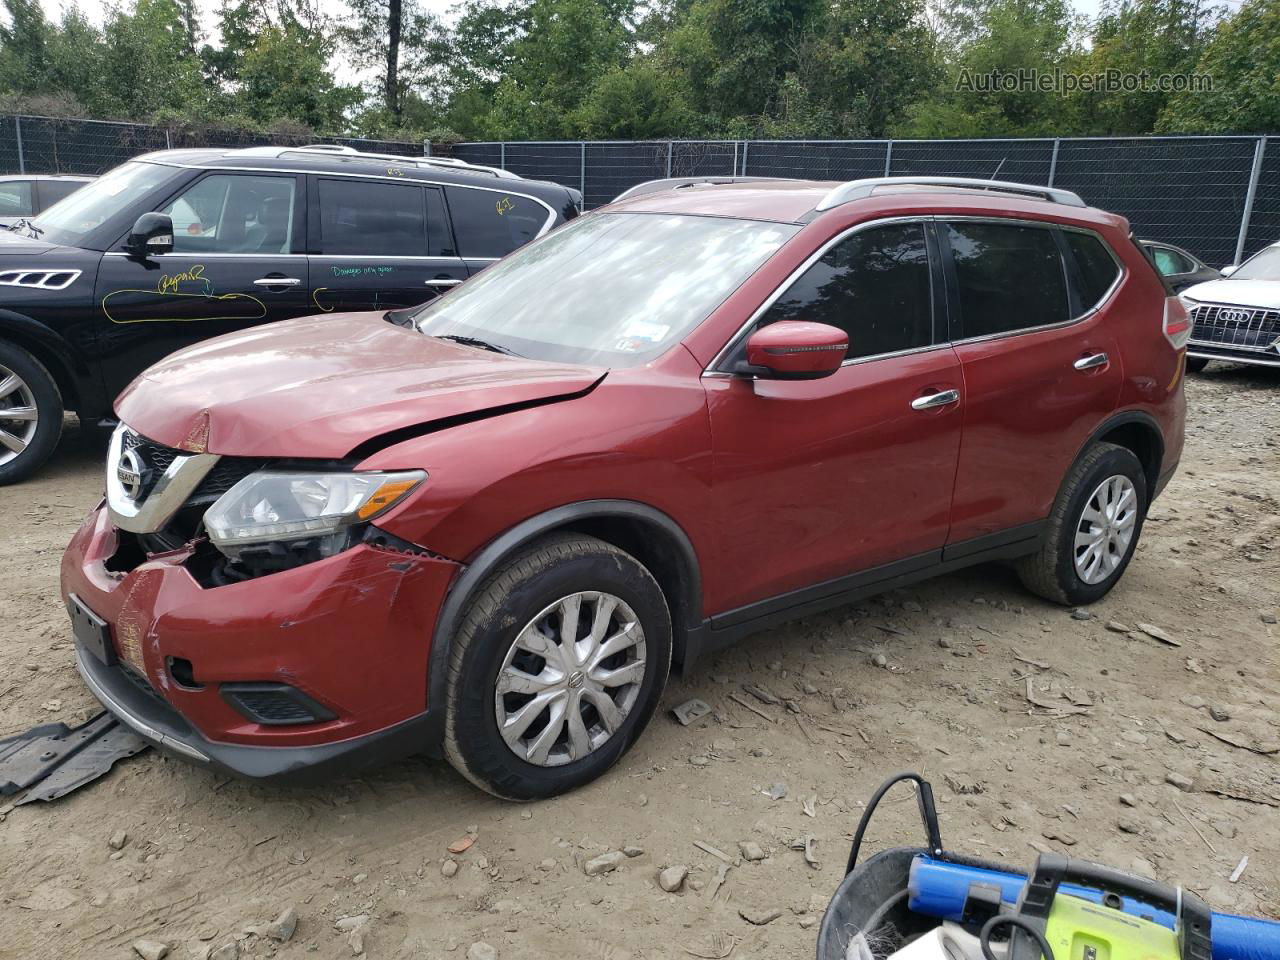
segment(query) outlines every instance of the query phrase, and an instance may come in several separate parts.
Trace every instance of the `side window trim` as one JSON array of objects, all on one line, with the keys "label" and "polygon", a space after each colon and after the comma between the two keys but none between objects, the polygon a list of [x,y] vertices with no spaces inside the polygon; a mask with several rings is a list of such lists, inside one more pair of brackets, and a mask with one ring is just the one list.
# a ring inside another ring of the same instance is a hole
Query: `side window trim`
[{"label": "side window trim", "polygon": [[931,307],[933,314],[933,342],[925,346],[909,348],[905,350],[846,359],[841,366],[847,366],[899,356],[930,351],[948,347],[949,343],[938,339],[938,310],[934,263],[935,246],[928,242],[934,215],[913,215],[882,218],[857,224],[840,232],[828,240],[795,268],[751,314],[746,321],[728,340],[703,371],[703,376],[722,377],[738,376],[721,368],[740,348],[760,320],[784,294],[835,246],[857,233],[881,227],[899,224],[918,223],[923,226],[926,238],[926,248],[930,257]]},{"label": "side window trim", "polygon": [[[953,344],[958,345],[998,340],[1073,326],[1089,318],[1108,302],[1127,275],[1127,270],[1106,241],[1095,231],[1071,225],[1009,217],[945,215],[935,217],[936,224],[943,225],[952,222],[989,223],[1005,225],[1028,226],[1054,230],[1061,254],[1065,244],[1061,234],[1063,230],[1071,230],[1095,237],[1115,262],[1119,271],[1113,283],[1097,303],[1066,320],[997,333],[963,337],[962,321],[958,308],[958,279],[949,243],[944,231],[939,230],[938,235],[945,262],[948,298],[951,305],[957,305],[951,310],[952,320]],[[1074,305],[1077,300],[1074,290],[1073,273],[1075,260],[1073,256],[1062,260],[1070,305]]]}]

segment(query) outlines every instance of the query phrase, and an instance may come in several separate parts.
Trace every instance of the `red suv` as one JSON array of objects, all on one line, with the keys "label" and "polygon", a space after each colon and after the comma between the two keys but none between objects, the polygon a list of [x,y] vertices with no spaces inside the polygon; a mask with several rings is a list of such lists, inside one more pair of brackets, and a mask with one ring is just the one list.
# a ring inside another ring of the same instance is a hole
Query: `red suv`
[{"label": "red suv", "polygon": [[258,779],[340,770],[417,751],[443,755],[478,786],[508,799],[551,796],[599,776],[631,746],[657,707],[670,669],[768,625],[981,561],[1012,560],[1030,591],[1062,604],[1091,603],[1111,590],[1132,557],[1148,506],[1173,473],[1183,448],[1185,315],[1119,217],[1089,207],[1067,191],[981,181],[884,179],[838,184],[782,182],[659,184],[551,232],[423,308],[295,319],[203,342],[154,365],[119,396],[104,499],[70,543],[61,570],[82,676],[107,709],[156,744],[197,762]]}]

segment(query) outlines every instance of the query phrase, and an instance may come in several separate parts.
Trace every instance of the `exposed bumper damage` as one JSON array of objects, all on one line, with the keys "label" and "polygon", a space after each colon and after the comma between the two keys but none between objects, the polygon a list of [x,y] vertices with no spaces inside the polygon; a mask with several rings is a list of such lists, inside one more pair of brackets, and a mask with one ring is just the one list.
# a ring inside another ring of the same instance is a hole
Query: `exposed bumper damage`
[{"label": "exposed bumper damage", "polygon": [[81,636],[76,643],[77,665],[88,686],[109,711],[148,742],[192,761],[247,777],[274,779],[323,770],[330,773],[437,747],[437,723],[426,697],[432,623],[459,565],[445,558],[360,544],[333,557],[258,578],[217,587],[203,587],[188,567],[191,551],[152,556],[126,572],[112,572],[119,534],[99,507],[76,534],[62,560],[62,593],[69,605],[73,596],[108,625],[105,657]]}]

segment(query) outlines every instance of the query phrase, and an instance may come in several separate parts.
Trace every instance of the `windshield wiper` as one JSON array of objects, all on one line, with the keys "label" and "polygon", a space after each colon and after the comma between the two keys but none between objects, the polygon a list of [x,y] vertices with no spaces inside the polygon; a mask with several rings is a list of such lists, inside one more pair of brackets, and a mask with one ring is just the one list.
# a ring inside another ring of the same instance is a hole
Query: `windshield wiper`
[{"label": "windshield wiper", "polygon": [[440,335],[435,338],[457,343],[462,345],[474,347],[509,356],[520,357],[521,355],[509,348],[477,338],[458,335]]},{"label": "windshield wiper", "polygon": [[43,233],[42,229],[35,226],[29,219],[24,217],[17,220],[9,227],[10,232],[15,232],[21,229],[27,230],[30,237],[37,238]]}]

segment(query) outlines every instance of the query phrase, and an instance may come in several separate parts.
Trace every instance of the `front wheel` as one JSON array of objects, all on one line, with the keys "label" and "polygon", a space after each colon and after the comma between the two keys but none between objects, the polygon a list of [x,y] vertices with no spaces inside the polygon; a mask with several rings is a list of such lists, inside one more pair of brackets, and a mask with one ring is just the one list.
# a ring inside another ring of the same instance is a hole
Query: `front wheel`
[{"label": "front wheel", "polygon": [[445,752],[450,763],[477,786],[500,797],[517,800],[546,798],[571,790],[601,776],[632,744],[652,717],[668,678],[671,655],[671,621],[664,595],[650,572],[635,558],[608,543],[583,535],[562,535],[541,541],[509,560],[483,585],[467,612],[450,651]]},{"label": "front wheel", "polygon": [[1139,539],[1148,503],[1146,479],[1141,463],[1131,451],[1112,443],[1098,443],[1086,452],[1072,468],[1053,506],[1043,544],[1037,553],[1019,560],[1016,567],[1024,586],[1041,597],[1063,604],[1075,605],[1093,603],[1108,593],[1124,573]]},{"label": "front wheel", "polygon": [[63,413],[61,396],[52,377],[43,365],[27,351],[11,343],[0,341],[0,485],[15,483],[27,478],[46,462],[56,447],[61,431]]}]

